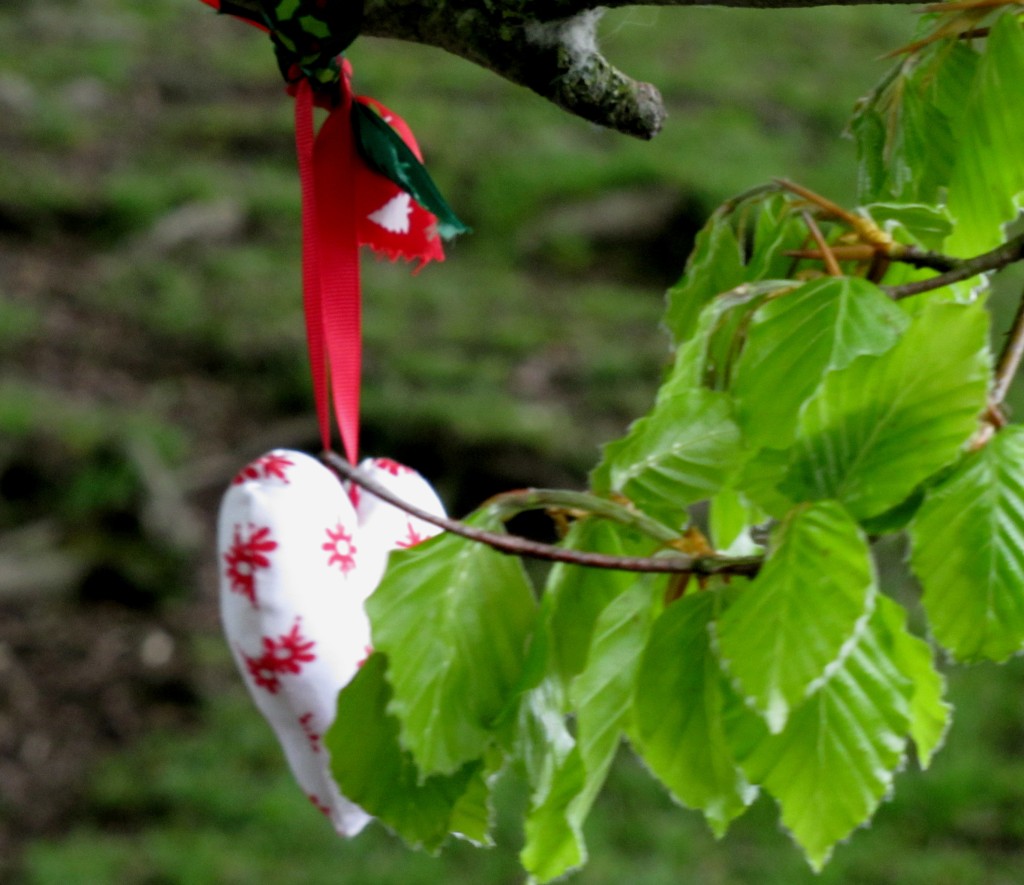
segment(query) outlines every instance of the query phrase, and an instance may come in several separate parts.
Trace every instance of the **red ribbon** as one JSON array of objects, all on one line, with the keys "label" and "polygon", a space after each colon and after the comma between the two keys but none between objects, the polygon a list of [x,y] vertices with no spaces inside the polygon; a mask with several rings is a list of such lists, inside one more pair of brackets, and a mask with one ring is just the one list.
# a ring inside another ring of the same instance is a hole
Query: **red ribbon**
[{"label": "red ribbon", "polygon": [[[342,59],[338,98],[315,95],[311,84],[297,67],[287,75],[289,93],[295,96],[296,145],[302,196],[302,265],[304,310],[314,396],[323,449],[331,449],[331,410],[333,406],[346,456],[354,464],[358,459],[361,359],[361,307],[359,247],[363,243],[393,261],[400,257],[423,264],[444,258],[435,216],[420,205],[390,179],[371,170],[359,157],[352,128],[352,101],[358,101],[371,108],[396,131],[420,160],[420,151],[408,126],[401,118],[373,99],[352,96],[350,62]],[[317,134],[314,129],[314,105],[324,107],[330,113]],[[245,14],[235,14],[264,31],[268,27]],[[222,0],[201,0],[221,12]]]},{"label": "red ribbon", "polygon": [[[318,136],[314,136],[312,88],[305,78],[296,85],[296,144],[302,196],[302,262],[304,313],[315,404],[323,449],[332,448],[330,414],[332,402],[347,457],[355,464],[358,458],[358,428],[360,373],[360,298],[358,250],[354,226],[332,212],[331,199],[344,201],[347,182],[352,182],[349,150],[352,145],[351,133],[347,131],[348,113],[330,114]],[[325,148],[333,147],[337,165],[326,163]],[[339,169],[349,159],[349,176]],[[327,190],[328,179],[334,187]]]},{"label": "red ribbon", "polygon": [[342,78],[341,100],[314,137],[313,116],[313,90],[305,78],[296,85],[296,140],[302,196],[303,284],[307,340],[321,441],[325,449],[331,448],[330,412],[332,404],[346,456],[355,464],[358,458],[361,358],[361,304],[355,186],[359,162],[351,130],[351,90],[346,77]]},{"label": "red ribbon", "polygon": [[330,111],[319,132],[314,132],[313,114],[317,99],[307,78],[294,83],[296,142],[302,196],[303,292],[307,340],[321,441],[325,449],[330,449],[332,406],[346,456],[354,464],[358,460],[361,360],[361,307],[359,245],[369,245],[379,254],[393,260],[400,257],[424,263],[445,258],[436,229],[436,218],[387,178],[370,169],[359,156],[352,128],[352,101],[359,101],[374,107],[419,156],[418,146],[404,121],[374,100],[351,95],[350,66],[345,62],[340,85],[340,100]]}]

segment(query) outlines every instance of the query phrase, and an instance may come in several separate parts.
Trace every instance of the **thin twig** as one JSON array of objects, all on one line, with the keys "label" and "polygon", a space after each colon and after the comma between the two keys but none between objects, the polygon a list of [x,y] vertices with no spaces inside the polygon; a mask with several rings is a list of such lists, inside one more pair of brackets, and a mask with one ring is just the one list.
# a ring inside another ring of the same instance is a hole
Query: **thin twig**
[{"label": "thin twig", "polygon": [[991,396],[991,406],[998,410],[1002,405],[1004,401],[1024,355],[1024,293],[1022,293],[1013,321],[997,364]]},{"label": "thin twig", "polygon": [[[914,246],[893,243],[887,250],[865,243],[835,244],[829,247],[836,260],[866,262],[880,256],[886,259],[919,268],[931,269],[940,272],[945,272],[960,266],[961,260],[935,252],[920,249]],[[820,250],[801,249],[783,251],[784,256],[821,261],[824,257]]]},{"label": "thin twig", "polygon": [[889,296],[897,300],[950,285],[990,271],[998,270],[1024,258],[1024,234],[1020,234],[989,252],[967,259],[952,259],[958,263],[952,269],[933,277],[900,285],[881,287]]},{"label": "thin twig", "polygon": [[870,219],[847,210],[833,201],[795,182],[785,179],[775,179],[778,185],[816,206],[827,216],[845,222],[863,241],[881,249],[888,250],[892,245],[892,238],[881,229]]},{"label": "thin twig", "polygon": [[739,557],[733,558],[714,556],[693,557],[680,554],[669,554],[646,557],[617,556],[592,552],[573,550],[534,541],[517,536],[484,530],[461,521],[435,515],[412,505],[398,497],[333,452],[327,451],[321,453],[321,459],[340,476],[412,516],[472,541],[485,544],[502,553],[551,561],[606,569],[650,573],[667,573],[754,575],[761,567],[762,557]]},{"label": "thin twig", "polygon": [[894,243],[888,256],[891,260],[910,265],[920,269],[930,269],[940,272],[948,272],[958,267],[963,260],[928,250],[923,250],[915,246]]},{"label": "thin twig", "polygon": [[827,272],[830,276],[837,277],[842,276],[842,271],[836,258],[824,236],[808,210],[804,209],[801,213],[803,219],[820,251]]},{"label": "thin twig", "polygon": [[635,509],[607,498],[602,498],[586,492],[567,490],[528,488],[500,493],[484,503],[481,507],[490,511],[503,521],[524,512],[536,510],[559,510],[571,513],[583,513],[604,518],[636,530],[663,544],[671,546],[680,540],[679,532]]}]

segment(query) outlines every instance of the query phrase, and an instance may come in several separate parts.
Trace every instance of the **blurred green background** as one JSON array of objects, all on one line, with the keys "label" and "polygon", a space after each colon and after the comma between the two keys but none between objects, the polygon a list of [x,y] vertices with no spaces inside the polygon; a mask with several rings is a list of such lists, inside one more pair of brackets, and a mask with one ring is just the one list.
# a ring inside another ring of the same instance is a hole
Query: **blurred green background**
[{"label": "blurred green background", "polygon": [[[0,880],[34,883],[519,883],[514,816],[525,800],[508,784],[500,791],[498,848],[484,852],[456,844],[436,860],[411,853],[379,827],[348,843],[339,842],[291,781],[269,730],[250,706],[217,632],[212,524],[220,492],[238,466],[272,445],[316,448],[299,295],[299,215],[290,112],[266,38],[192,0],[6,0],[0,7],[0,730]],[[880,55],[904,43],[915,25],[910,10],[876,8],[781,12],[635,9],[607,15],[600,31],[612,61],[663,89],[671,116],[662,136],[647,144],[592,127],[480,69],[424,47],[364,39],[351,50],[357,90],[386,102],[410,121],[443,192],[476,232],[450,246],[447,261],[412,277],[406,269],[365,260],[365,451],[406,460],[434,480],[453,511],[461,514],[495,491],[523,485],[580,486],[599,449],[647,408],[668,353],[658,322],[665,288],[678,277],[697,228],[721,199],[775,176],[791,177],[841,202],[855,195],[854,150],[841,133],[854,102],[886,68]],[[924,776],[912,764],[871,827],[840,848],[823,876],[814,877],[779,828],[766,798],[718,844],[695,814],[675,807],[625,752],[588,826],[592,858],[579,883],[1000,883],[1024,882],[1024,669],[1016,664],[951,672],[957,719],[947,747]],[[896,548],[887,551],[894,591],[907,594]]]}]

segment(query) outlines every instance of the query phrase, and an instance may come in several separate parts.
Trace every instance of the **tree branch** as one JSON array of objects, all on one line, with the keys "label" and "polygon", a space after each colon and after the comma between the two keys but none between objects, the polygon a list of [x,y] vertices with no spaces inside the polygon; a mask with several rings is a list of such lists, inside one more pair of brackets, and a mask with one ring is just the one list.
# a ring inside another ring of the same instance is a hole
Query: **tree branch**
[{"label": "tree branch", "polygon": [[641,5],[666,6],[723,6],[741,8],[804,8],[821,6],[913,3],[917,0],[648,0],[643,4],[630,0],[607,0],[599,6],[591,0],[366,0],[362,32],[366,35],[404,40],[438,47],[484,67],[517,84],[525,86],[569,112],[587,120],[646,140],[659,133],[667,112],[655,86],[632,79],[608,62],[598,47],[596,31],[602,8]]},{"label": "tree branch", "polygon": [[991,392],[991,403],[993,408],[1000,410],[1024,355],[1024,293],[1022,293],[1012,324],[1000,355],[995,373],[993,388]]},{"label": "tree branch", "polygon": [[[326,451],[319,457],[338,475],[410,515],[471,541],[485,544],[505,554],[605,569],[637,572],[705,575],[724,574],[752,576],[758,572],[762,563],[762,557],[691,556],[679,554],[669,554],[644,557],[617,556],[585,551],[580,551],[533,541],[521,537],[484,530],[461,521],[435,515],[409,504],[363,473],[334,452]],[[505,510],[506,518],[511,515],[510,509],[521,512],[530,503],[539,507],[549,507],[548,498],[533,489],[523,493],[510,493],[518,496],[515,507],[510,507],[512,499],[502,500],[505,496],[498,496],[496,507]],[[601,508],[600,516],[612,518],[614,502],[603,502],[610,506]],[[574,503],[580,503],[585,496],[573,496]],[[630,524],[636,526],[635,517],[629,516]]]},{"label": "tree branch", "polygon": [[596,27],[601,12],[589,9],[555,21],[537,19],[519,8],[529,4],[462,0],[426,0],[407,2],[396,0],[372,0],[367,5],[362,33],[372,36],[395,38],[439,47],[486,68],[519,85],[525,86],[572,114],[633,136],[648,139],[660,132],[666,114],[660,94],[654,86],[633,80],[610,64],[597,48]]},{"label": "tree branch", "polygon": [[1024,234],[1020,234],[987,253],[967,259],[949,259],[950,269],[934,277],[894,286],[881,287],[886,293],[896,300],[933,290],[962,281],[987,272],[1001,269],[1014,262],[1024,260]]}]

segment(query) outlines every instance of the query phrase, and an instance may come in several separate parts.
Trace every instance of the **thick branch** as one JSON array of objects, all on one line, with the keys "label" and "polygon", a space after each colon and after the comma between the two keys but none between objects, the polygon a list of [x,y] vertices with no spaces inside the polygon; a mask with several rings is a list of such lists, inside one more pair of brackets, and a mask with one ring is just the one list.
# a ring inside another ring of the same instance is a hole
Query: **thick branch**
[{"label": "thick branch", "polygon": [[521,4],[462,0],[406,2],[399,0],[372,0],[367,6],[362,33],[374,36],[395,38],[439,47],[482,66],[519,85],[525,86],[576,116],[648,140],[659,132],[666,116],[661,96],[654,86],[631,79],[609,63],[597,48],[596,27],[601,12],[591,9],[561,20],[543,22],[514,9]]},{"label": "thick branch", "polygon": [[597,47],[596,28],[602,8],[638,5],[675,6],[721,6],[755,8],[800,8],[833,5],[911,3],[917,0],[699,0],[650,0],[643,4],[625,0],[607,0],[598,7],[590,0],[366,0],[362,33],[372,36],[394,38],[438,47],[480,65],[519,85],[525,86],[576,116],[646,140],[659,133],[666,115],[660,93],[653,85],[633,80],[610,64]]}]

